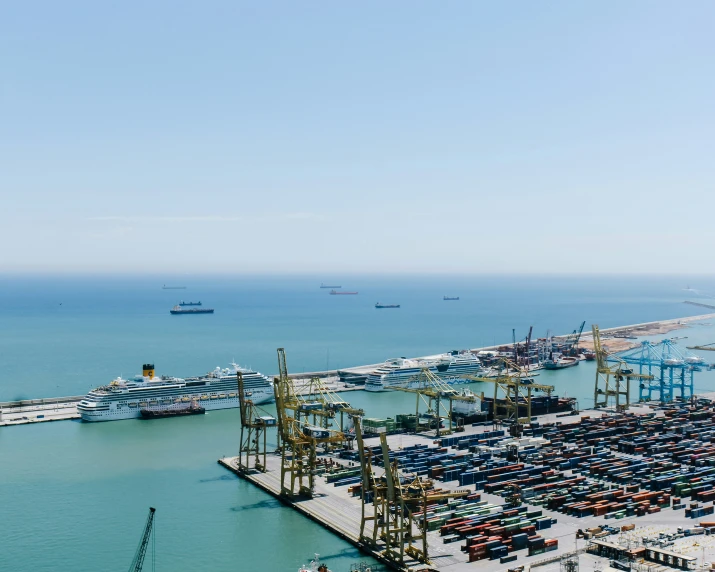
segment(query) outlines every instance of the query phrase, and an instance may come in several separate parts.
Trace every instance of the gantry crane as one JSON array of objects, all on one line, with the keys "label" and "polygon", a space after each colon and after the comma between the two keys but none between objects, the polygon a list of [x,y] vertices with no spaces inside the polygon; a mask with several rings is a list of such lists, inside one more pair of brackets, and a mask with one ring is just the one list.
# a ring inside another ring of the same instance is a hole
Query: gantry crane
[{"label": "gantry crane", "polygon": [[[310,378],[307,390],[300,393],[299,397],[312,403],[319,402],[323,404],[322,412],[318,415],[313,411],[320,419],[320,425],[327,429],[331,421],[337,426],[332,428],[347,436],[345,446],[351,446],[353,437],[349,435],[349,423],[355,416],[364,417],[364,410],[359,408],[353,408],[350,403],[341,398],[340,396],[326,385],[323,380],[317,377]],[[319,421],[315,418],[314,423]]]},{"label": "gantry crane", "polygon": [[[406,387],[392,386],[390,389],[416,394],[415,433],[419,433],[419,412],[420,400],[427,405],[427,412],[432,414],[433,418],[436,422],[436,437],[452,433],[451,424],[453,409],[453,402],[458,401],[474,403],[478,401],[477,397],[472,395],[463,395],[448,385],[426,366],[417,376],[411,379],[408,383],[414,383],[416,387]],[[443,433],[440,427],[443,419],[447,420],[447,426]],[[444,401],[448,401],[449,409],[445,408]],[[440,413],[444,408],[445,416]]]},{"label": "gantry crane", "polygon": [[155,512],[156,508],[150,507],[148,516],[140,542],[130,567],[129,572],[141,572],[142,570],[147,548],[152,531]]},{"label": "gantry crane", "polygon": [[[435,491],[431,480],[424,481],[418,475],[408,481],[400,472],[396,460],[390,461],[386,435],[380,436],[384,474],[379,478],[375,476],[372,460],[372,452],[365,449],[362,434],[360,418],[356,416],[354,420],[359,456],[361,463],[361,511],[360,541],[376,550],[380,549],[384,558],[401,567],[406,567],[408,557],[429,565],[427,537],[427,505],[451,498],[462,498],[468,495],[471,491]],[[367,523],[371,524],[371,534],[366,534]],[[417,517],[422,517],[418,526],[414,521]]]},{"label": "gantry crane", "polygon": [[310,415],[314,418],[326,414],[322,403],[318,401],[312,402],[301,399],[297,394],[292,380],[288,375],[284,348],[278,348],[279,376],[274,379],[274,390],[278,420],[278,431],[282,442],[279,446],[281,454],[281,494],[290,498],[297,496],[312,497],[314,492],[314,477],[317,466],[317,448],[319,444],[329,446],[345,443],[345,436],[340,432],[308,423]]},{"label": "gantry crane", "polygon": [[[246,394],[241,370],[237,371],[238,392],[241,424],[238,463],[238,469],[240,473],[246,473],[252,470],[266,472],[266,431],[268,427],[275,427],[276,419],[257,407],[250,398],[250,394]],[[252,454],[254,458],[253,467],[251,467],[251,458]],[[243,456],[245,452],[245,463]]]},{"label": "gantry crane", "polygon": [[574,330],[571,334],[567,336],[565,341],[567,345],[564,353],[567,353],[569,355],[575,356],[577,352],[577,347],[581,337],[586,321],[584,320],[578,329],[579,330]]},{"label": "gantry crane", "polygon": [[[630,385],[631,379],[644,380],[653,380],[653,375],[636,374],[628,364],[614,355],[609,358],[619,360],[612,365],[608,365],[609,353],[601,343],[599,326],[594,324],[592,328],[593,341],[597,364],[594,394],[594,409],[609,407],[609,398],[614,397],[616,411],[630,406]],[[623,396],[623,403],[620,402]]]},{"label": "gantry crane", "polygon": [[[550,396],[555,386],[534,383],[533,378],[534,374],[530,374],[527,370],[516,363],[506,358],[501,358],[502,366],[499,370],[499,374],[495,377],[471,376],[464,376],[468,379],[473,381],[493,383],[494,387],[493,418],[495,422],[500,420],[510,422],[514,424],[525,422],[530,423],[532,418],[531,411],[532,393],[537,392],[543,392]],[[503,395],[503,402],[504,414],[499,414],[499,406],[498,401],[500,390]],[[520,407],[526,407],[526,417],[520,418]]]}]

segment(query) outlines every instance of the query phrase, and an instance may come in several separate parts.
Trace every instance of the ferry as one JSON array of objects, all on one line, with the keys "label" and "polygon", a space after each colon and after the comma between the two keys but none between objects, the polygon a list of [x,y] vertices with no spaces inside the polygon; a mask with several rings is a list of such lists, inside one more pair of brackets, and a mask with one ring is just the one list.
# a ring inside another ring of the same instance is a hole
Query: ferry
[{"label": "ferry", "polygon": [[185,403],[201,400],[201,406],[207,411],[239,407],[237,384],[237,371],[242,372],[245,396],[250,398],[255,404],[267,403],[274,400],[273,388],[269,378],[260,373],[232,363],[230,368],[216,368],[207,374],[198,377],[180,378],[168,376],[155,376],[154,364],[144,364],[142,374],[129,379],[116,378],[107,385],[93,389],[78,403],[77,408],[83,421],[105,421],[138,418],[142,417],[140,408],[151,408],[160,406],[161,402],[168,399]]},{"label": "ferry", "polygon": [[384,364],[368,374],[365,386],[366,391],[378,392],[394,386],[412,388],[418,385],[417,377],[424,368],[428,368],[431,372],[439,377],[447,384],[462,383],[469,383],[464,376],[471,375],[476,375],[482,372],[482,366],[480,361],[472,352],[459,352],[455,351],[434,358],[418,359],[395,358],[387,360]]}]

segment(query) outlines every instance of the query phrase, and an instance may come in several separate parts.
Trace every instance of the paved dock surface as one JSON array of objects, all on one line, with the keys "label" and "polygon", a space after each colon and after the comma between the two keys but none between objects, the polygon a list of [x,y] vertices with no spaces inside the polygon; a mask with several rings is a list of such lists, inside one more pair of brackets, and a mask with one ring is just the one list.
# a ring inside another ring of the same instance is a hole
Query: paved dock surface
[{"label": "paved dock surface", "polygon": [[71,397],[67,398],[58,398],[46,400],[34,400],[23,402],[8,402],[0,404],[0,426],[5,426],[76,419],[80,418],[76,405],[83,398],[79,397]]}]

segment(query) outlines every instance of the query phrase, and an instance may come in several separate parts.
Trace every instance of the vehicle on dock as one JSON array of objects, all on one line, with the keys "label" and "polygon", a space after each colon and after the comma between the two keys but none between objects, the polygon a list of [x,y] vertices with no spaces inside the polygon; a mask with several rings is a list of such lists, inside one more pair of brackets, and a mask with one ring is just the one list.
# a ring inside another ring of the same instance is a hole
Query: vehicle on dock
[{"label": "vehicle on dock", "polygon": [[216,368],[207,374],[195,377],[181,378],[166,376],[154,376],[154,364],[144,364],[142,374],[129,379],[117,378],[108,384],[92,390],[77,404],[77,409],[83,421],[105,421],[138,418],[142,418],[141,409],[151,409],[181,403],[188,404],[194,401],[201,401],[205,410],[214,410],[239,407],[237,372],[242,372],[244,384],[244,393],[256,404],[266,403],[274,400],[273,388],[269,379],[260,373],[232,363],[230,368]]}]

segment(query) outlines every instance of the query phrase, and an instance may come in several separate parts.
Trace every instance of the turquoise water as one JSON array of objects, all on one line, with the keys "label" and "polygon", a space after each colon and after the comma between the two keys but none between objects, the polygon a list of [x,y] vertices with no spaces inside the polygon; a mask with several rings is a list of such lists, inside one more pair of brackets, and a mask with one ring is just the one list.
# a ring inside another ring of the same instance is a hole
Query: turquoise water
[{"label": "turquoise water", "polygon": [[[604,327],[697,314],[699,310],[681,303],[695,295],[681,291],[686,282],[709,292],[705,279],[607,278],[600,279],[519,277],[455,278],[355,278],[338,280],[347,289],[359,290],[359,296],[333,297],[317,286],[331,277],[214,279],[196,278],[49,279],[4,277],[0,282],[3,304],[0,309],[0,399],[77,394],[117,376],[139,373],[142,362],[155,361],[159,373],[186,375],[201,373],[234,360],[273,374],[276,346],[286,347],[290,371],[311,370],[378,362],[397,355],[411,356],[510,341],[512,326],[522,338],[533,323],[535,335],[570,332],[584,319]],[[238,411],[228,409],[203,416],[145,422],[134,420],[93,424],[65,422],[0,428],[0,570],[115,570],[128,569],[150,506],[157,506],[157,569],[181,572],[192,570],[296,570],[318,551],[335,572],[345,571],[351,562],[364,559],[354,548],[217,466],[217,458],[237,453]],[[593,364],[581,363],[578,367],[556,372],[542,372],[539,381],[556,385],[557,392],[578,397],[582,406],[588,406],[593,384]],[[414,396],[397,393],[370,394],[350,392],[345,397],[372,416],[389,416],[414,409]],[[181,299],[200,299],[217,310],[212,316],[170,316],[167,310]],[[715,327],[696,326],[671,335],[688,335],[687,344],[715,342]],[[715,391],[715,374],[703,371],[697,378],[696,389]],[[372,307],[376,301],[402,304],[401,310],[379,311]],[[186,291],[161,290],[162,282],[189,285]],[[460,296],[460,302],[442,302],[442,295]]]}]

